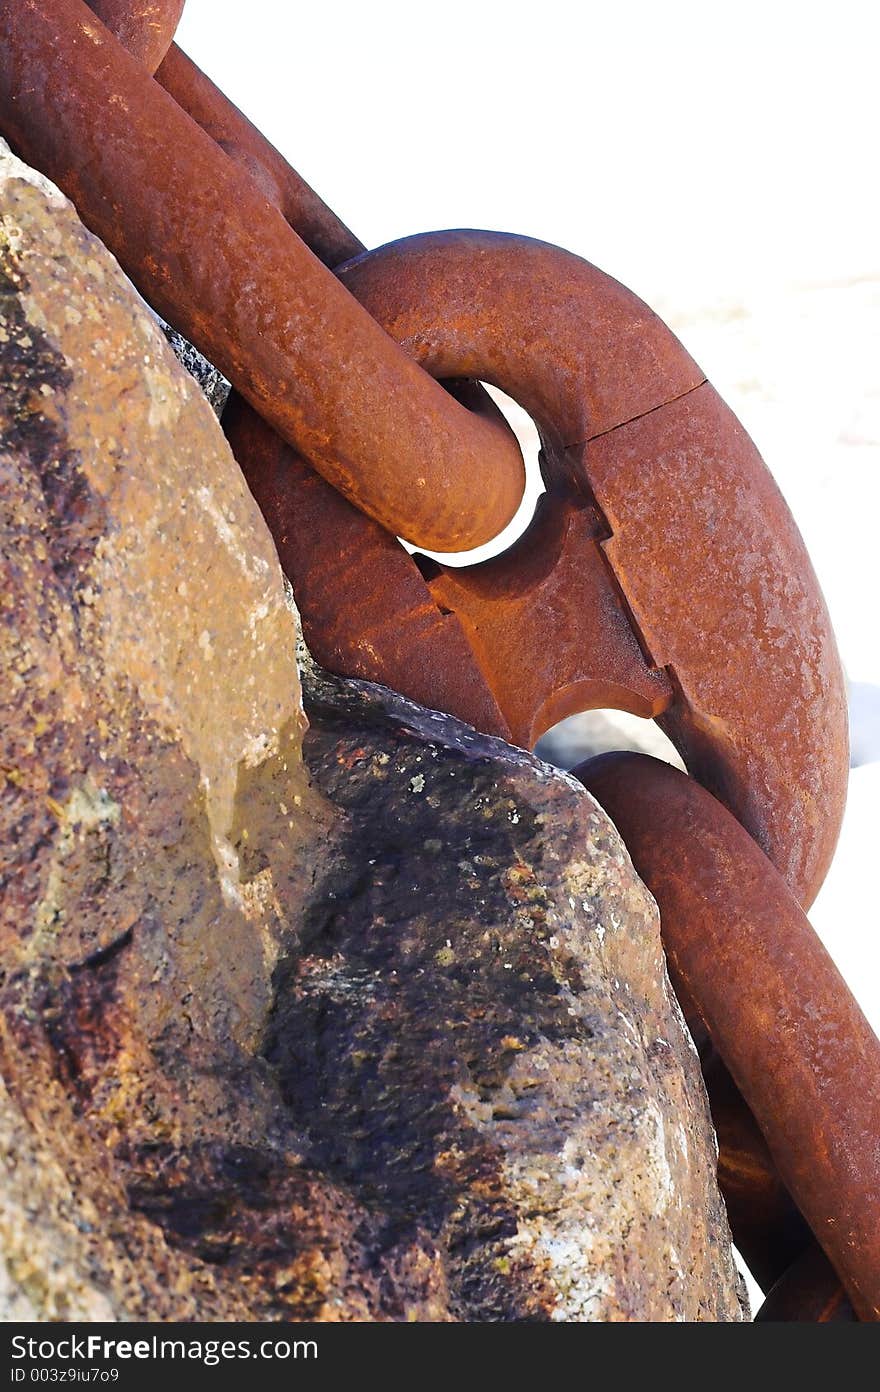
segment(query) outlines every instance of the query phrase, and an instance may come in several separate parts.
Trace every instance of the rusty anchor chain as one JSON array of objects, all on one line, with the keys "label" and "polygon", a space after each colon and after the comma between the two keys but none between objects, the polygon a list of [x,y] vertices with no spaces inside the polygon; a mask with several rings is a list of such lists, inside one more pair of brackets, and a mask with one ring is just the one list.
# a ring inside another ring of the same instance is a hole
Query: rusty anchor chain
[{"label": "rusty anchor chain", "polygon": [[186,0],[91,0],[90,7],[103,23],[150,74],[154,73],[167,54],[173,40]]},{"label": "rusty anchor chain", "polygon": [[[547,496],[532,527],[503,557],[462,570],[418,564],[388,535],[329,497],[251,415],[231,410],[226,433],[275,532],[320,661],[367,678],[388,680],[416,699],[450,687],[458,675],[450,649],[420,650],[423,628],[468,638],[482,680],[481,703],[495,705],[492,723],[478,717],[470,696],[477,676],[469,666],[443,708],[528,747],[557,719],[590,706],[612,705],[660,720],[692,771],[741,818],[806,903],[811,902],[830,864],[842,814],[848,768],[844,684],[824,602],[791,516],[749,438],[669,330],[635,296],[585,262],[547,245],[491,233],[443,233],[417,237],[360,257],[340,270],[340,278],[425,367],[439,375],[475,375],[494,382],[529,410],[541,431]],[[333,586],[314,581],[328,565],[355,600],[350,619]],[[792,700],[804,686],[811,701]]]},{"label": "rusty anchor chain", "polygon": [[149,301],[219,367],[253,405],[356,505],[397,533],[432,549],[465,549],[494,537],[513,516],[524,490],[524,469],[518,445],[501,417],[467,411],[390,339],[304,244],[248,172],[226,155],[79,0],[5,0],[0,9],[0,108],[5,132],[22,153],[69,193],[87,224],[106,243]]},{"label": "rusty anchor chain", "polygon": [[588,761],[574,771],[614,820],[639,871],[657,899],[664,928],[670,975],[686,1014],[697,1017],[696,1035],[702,1025],[723,1058],[761,1130],[780,1175],[847,1288],[857,1311],[876,1318],[880,1273],[880,1225],[876,1220],[880,1195],[880,1089],[876,1088],[878,1041],[788,887],[741,825],[694,780],[658,760],[635,754],[613,754]]},{"label": "rusty anchor chain", "polygon": [[[0,118],[4,135],[66,190],[145,293],[237,386],[223,425],[272,530],[315,656],[334,670],[382,681],[527,747],[562,715],[606,704],[657,718],[684,756],[691,779],[637,756],[615,755],[577,770],[619,825],[638,869],[659,900],[670,971],[701,1054],[721,1146],[719,1176],[736,1238],[770,1294],[764,1318],[852,1318],[840,1277],[860,1319],[880,1318],[878,1105],[874,1097],[880,1047],[803,916],[831,862],[844,802],[847,750],[843,680],[825,605],[794,523],[748,436],[668,329],[631,293],[586,263],[546,245],[488,233],[432,234],[369,253],[254,128],[171,42],[183,0],[93,0],[99,24],[79,0],[0,0]],[[509,431],[473,380],[493,381],[528,409],[540,427],[546,495],[530,528],[511,551],[481,566],[452,570],[405,553],[395,532],[436,550],[461,549],[493,536],[512,514],[522,489],[522,463]]]}]

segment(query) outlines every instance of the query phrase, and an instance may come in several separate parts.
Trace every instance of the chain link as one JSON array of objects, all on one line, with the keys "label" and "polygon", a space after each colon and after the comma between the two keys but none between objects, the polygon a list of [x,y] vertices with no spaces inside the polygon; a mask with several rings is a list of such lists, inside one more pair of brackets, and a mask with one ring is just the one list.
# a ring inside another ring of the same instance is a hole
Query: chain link
[{"label": "chain link", "polygon": [[0,105],[5,132],[21,153],[69,193],[85,222],[108,246],[154,308],[190,340],[308,460],[361,509],[410,541],[438,550],[464,550],[493,538],[511,519],[523,495],[524,467],[515,436],[498,416],[467,411],[393,342],[298,237],[249,171],[226,154],[120,44],[80,0],[30,0],[24,15],[19,4],[3,4]]}]

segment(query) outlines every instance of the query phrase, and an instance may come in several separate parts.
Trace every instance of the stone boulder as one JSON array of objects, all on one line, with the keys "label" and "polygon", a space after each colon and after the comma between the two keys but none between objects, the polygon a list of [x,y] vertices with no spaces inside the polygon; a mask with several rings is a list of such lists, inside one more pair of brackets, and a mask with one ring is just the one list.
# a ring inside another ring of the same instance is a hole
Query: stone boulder
[{"label": "stone boulder", "polygon": [[715,1149],[697,1062],[665,974],[655,909],[612,826],[580,786],[533,758],[381,689],[332,679],[304,664],[307,724],[297,671],[295,622],[270,537],[208,405],[113,261],[54,188],[4,150],[0,155],[0,1092],[0,1312],[5,1319],[532,1320],[740,1319],[744,1310],[714,1173]]}]

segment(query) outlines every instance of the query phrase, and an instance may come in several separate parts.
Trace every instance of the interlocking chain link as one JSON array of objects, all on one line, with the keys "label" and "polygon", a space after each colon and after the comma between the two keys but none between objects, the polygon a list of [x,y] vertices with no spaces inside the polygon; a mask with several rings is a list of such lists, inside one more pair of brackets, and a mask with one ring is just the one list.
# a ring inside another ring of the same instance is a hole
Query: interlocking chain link
[{"label": "interlocking chain link", "polygon": [[[0,0],[0,118],[4,134],[65,190],[150,301],[215,362],[238,388],[223,419],[227,436],[272,529],[316,658],[335,670],[380,681],[525,746],[564,714],[606,704],[657,718],[683,753],[691,779],[642,756],[610,755],[576,771],[620,826],[637,868],[659,901],[670,972],[700,1051],[721,1147],[719,1174],[736,1240],[771,1296],[769,1317],[827,1320],[849,1309],[805,1218],[863,1319],[880,1319],[880,1100],[876,1087],[880,1047],[803,914],[826,874],[839,829],[848,770],[844,686],[828,615],[797,529],[751,441],[669,330],[624,287],[559,249],[496,234],[431,234],[369,254],[280,155],[171,42],[183,0],[92,0],[118,41],[76,0]],[[526,536],[495,562],[454,571],[406,554],[395,533],[436,550],[462,549],[493,536],[512,514],[522,489],[522,463],[507,427],[471,378],[496,382],[538,421],[547,496]],[[455,379],[454,396],[432,379]]]},{"label": "interlocking chain link", "polygon": [[150,74],[154,73],[167,54],[173,40],[184,6],[184,0],[91,0],[90,7],[119,41],[142,65]]},{"label": "interlocking chain link", "polygon": [[524,490],[524,468],[517,441],[500,416],[467,411],[397,346],[300,240],[248,171],[228,157],[100,23],[81,0],[27,0],[26,7],[3,4],[3,50],[0,83],[4,130],[15,145],[71,195],[87,225],[100,236],[153,306],[204,353],[283,436],[295,442],[313,465],[360,508],[399,534],[434,550],[462,550],[493,538],[513,516]]}]

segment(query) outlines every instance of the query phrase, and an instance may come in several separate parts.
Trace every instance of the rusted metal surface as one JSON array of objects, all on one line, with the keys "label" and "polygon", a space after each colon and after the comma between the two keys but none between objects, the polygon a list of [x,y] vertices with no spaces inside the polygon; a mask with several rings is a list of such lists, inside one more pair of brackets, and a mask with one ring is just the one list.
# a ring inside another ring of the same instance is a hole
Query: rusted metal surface
[{"label": "rusted metal surface", "polygon": [[[437,603],[457,615],[469,634],[518,743],[532,748],[542,733],[559,720],[584,709],[614,707],[648,719],[660,713],[675,697],[668,677],[646,659],[601,546],[607,532],[597,507],[566,490],[543,495],[532,524],[519,542],[499,559],[461,570],[438,567],[429,585]],[[519,681],[511,680],[518,666]]]},{"label": "rusted metal surface", "polygon": [[708,1033],[699,1006],[681,977],[675,979],[676,995],[698,1052],[719,1148],[717,1174],[734,1240],[759,1286],[767,1293],[814,1240],[804,1219],[783,1183],[761,1131]]},{"label": "rusted metal surface", "polygon": [[[550,498],[530,532],[506,555],[473,568],[425,567],[438,610],[456,615],[516,743],[531,745],[552,722],[579,709],[609,704],[659,718],[692,772],[733,810],[808,905],[825,875],[837,839],[845,796],[848,756],[844,685],[827,611],[797,529],[752,443],[670,331],[634,295],[587,263],[547,245],[498,234],[466,232],[420,236],[362,256],[341,269],[341,279],[431,374],[492,381],[528,408],[540,428]],[[336,670],[363,675],[361,617],[369,611],[374,679],[389,652],[386,681],[406,675],[407,662],[418,663],[420,691],[433,666],[439,687],[445,651],[423,652],[398,629],[385,588],[419,587],[414,565],[365,523],[351,518],[345,593],[314,587],[301,601],[309,635],[332,630]],[[287,498],[277,489],[268,516],[274,531],[285,533],[285,560],[293,572],[319,574],[338,549],[334,534],[299,525],[294,475]],[[252,488],[261,491],[244,426],[229,435]],[[355,536],[360,525],[366,554],[384,551],[388,576],[358,570]],[[478,725],[470,679],[447,708]],[[359,594],[358,617],[345,618],[353,587]]]},{"label": "rusted metal surface", "polygon": [[186,0],[88,0],[89,7],[132,55],[151,73],[155,72],[169,51]]},{"label": "rusted metal surface", "polygon": [[226,97],[177,45],[172,45],[155,78],[177,102],[228,155],[249,170],[267,198],[279,208],[288,223],[317,257],[331,269],[364,250],[363,245],[278,151]]},{"label": "rusted metal surface", "polygon": [[589,761],[574,772],[614,820],[638,870],[657,900],[671,977],[698,1006],[704,1025],[758,1123],[782,1179],[836,1269],[861,1319],[880,1319],[880,1089],[880,1044],[787,886],[740,824],[699,784],[664,763],[639,754],[613,754]]},{"label": "rusted metal surface", "polygon": [[812,1242],[775,1285],[755,1316],[756,1322],[856,1322],[857,1317],[828,1259],[819,1247]]},{"label": "rusted metal surface", "polygon": [[[509,740],[511,732],[484,681],[457,619],[439,612],[418,570],[395,538],[352,506],[338,491],[328,485],[234,390],[223,419],[230,438],[242,438],[252,490],[272,528],[283,566],[295,586],[305,614],[304,631],[315,659],[335,671],[349,654],[338,652],[333,620],[314,627],[308,617],[329,587],[335,594],[350,593],[343,628],[357,632],[358,662],[354,674],[404,690],[423,704],[445,708],[463,688],[481,729]],[[362,250],[363,246],[284,159],[175,44],[156,76],[168,92],[230,158],[250,172],[259,187],[316,255],[331,268]],[[300,567],[298,549],[290,546],[287,504],[295,497],[297,529],[324,538],[323,565]],[[127,4],[106,5],[105,22],[130,52],[138,54],[144,42]],[[371,641],[375,593],[382,594],[379,618],[384,628],[392,619],[396,643],[386,645],[380,659]],[[473,410],[502,418],[488,396],[477,390],[467,402]],[[389,562],[402,560],[397,586],[389,583]],[[348,572],[353,565],[361,582],[355,591],[348,591]],[[363,579],[369,572],[374,583],[365,589]],[[454,688],[447,692],[444,675],[448,674]],[[443,664],[438,668],[435,657],[442,652]]]},{"label": "rusted metal surface", "polygon": [[303,623],[304,636],[314,659],[330,670],[388,685],[431,708],[451,711],[465,702],[480,730],[510,740],[511,731],[484,677],[458,618],[439,609],[415,563],[394,537],[355,508],[319,476],[240,398],[230,400],[222,419],[223,427],[271,530],[283,569],[293,585]]},{"label": "rusted metal surface", "polygon": [[711,1045],[701,1052],[701,1062],[719,1147],[718,1179],[725,1201],[734,1240],[761,1289],[767,1292],[796,1259],[811,1240],[810,1230],[783,1182],[759,1126],[716,1049]]},{"label": "rusted metal surface", "polygon": [[15,146],[68,193],[86,222],[112,250],[150,302],[201,349],[286,438],[295,442],[312,464],[361,508],[400,534],[433,549],[463,549],[493,537],[513,515],[522,495],[524,475],[520,451],[508,428],[466,411],[399,349],[310,252],[254,183],[133,59],[79,0],[27,0],[27,23],[16,0],[0,2],[0,124]]},{"label": "rusted metal surface", "polygon": [[[176,45],[172,45],[155,78],[228,156],[248,172],[269,201],[279,208],[288,224],[323,263],[333,269],[365,250],[361,242],[254,126]],[[505,420],[477,381],[444,381],[445,390],[471,411],[489,416],[497,430],[505,430]],[[259,415],[233,390],[229,410],[236,418],[236,431],[243,440],[250,425],[265,448],[265,427]],[[338,492],[329,488],[321,489],[313,478],[302,485],[313,501],[323,497],[322,532],[328,534],[330,517],[345,515]],[[328,636],[321,624],[305,622],[316,655],[326,645]],[[292,475],[287,490],[292,497],[305,477],[300,460],[290,453]],[[498,728],[483,723],[483,713],[475,723],[495,733],[511,734],[505,723]],[[363,545],[365,553],[370,543],[365,539],[376,531],[370,519],[363,518],[367,524]],[[423,662],[410,657],[406,667],[415,676]],[[418,582],[413,571],[405,584],[408,590]],[[396,686],[391,667],[385,679],[388,685]],[[280,500],[283,491],[279,480],[273,495]],[[457,651],[449,657],[457,664],[462,660]],[[359,596],[369,609],[369,596]],[[367,672],[358,669],[357,675],[367,676]],[[278,459],[286,458],[282,448]]]},{"label": "rusted metal surface", "polygon": [[[464,690],[475,724],[487,732],[510,740],[511,732],[483,678],[458,621],[437,608],[420,573],[394,536],[351,505],[338,491],[330,486],[233,390],[224,418],[224,427],[247,459],[249,483],[271,525],[284,569],[296,588],[303,613],[305,635],[315,659],[333,671],[347,665],[349,673],[406,691],[422,704],[449,710]],[[359,241],[264,137],[176,45],[172,45],[156,79],[233,161],[243,166],[320,260],[331,268],[364,249]],[[467,408],[505,429],[503,415],[477,383],[446,383]],[[293,529],[322,539],[322,564],[301,566],[300,550],[290,542]],[[321,624],[310,619],[328,590],[349,596],[344,615],[327,615]],[[118,35],[132,51],[137,51],[139,37],[120,6]],[[386,630],[390,620],[393,638],[378,654],[370,638],[377,622]],[[354,665],[345,635],[354,631],[357,653]],[[290,528],[289,502],[295,499],[296,529]],[[341,620],[342,648],[338,645],[335,619]],[[352,591],[347,581],[354,570],[359,583]]]}]

